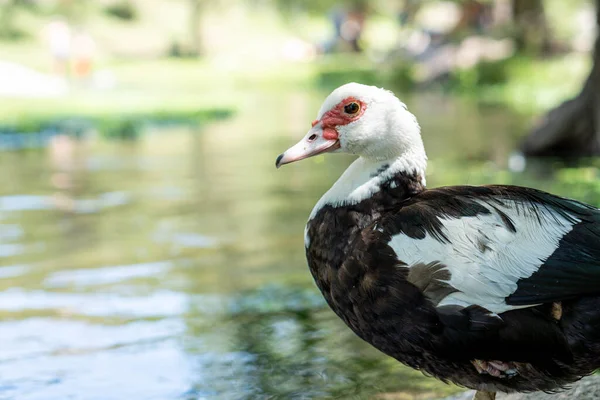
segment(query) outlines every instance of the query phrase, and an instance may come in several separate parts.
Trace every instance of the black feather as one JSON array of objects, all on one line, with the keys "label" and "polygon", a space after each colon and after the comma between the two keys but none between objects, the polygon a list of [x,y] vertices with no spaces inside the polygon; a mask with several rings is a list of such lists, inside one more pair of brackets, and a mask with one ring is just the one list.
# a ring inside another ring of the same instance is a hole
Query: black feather
[{"label": "black feather", "polygon": [[[381,190],[360,203],[341,207],[324,206],[307,225],[310,245],[306,249],[308,262],[315,281],[331,308],[357,335],[383,352],[412,367],[434,376],[473,388],[500,391],[554,390],[600,368],[600,213],[593,207],[532,189],[508,186],[454,187],[424,190],[419,176],[400,173],[381,185]],[[543,223],[548,213],[575,226],[563,237],[558,248],[531,277],[518,281],[518,289],[505,300],[512,305],[541,305],[505,312],[498,316],[477,305],[466,307],[451,305],[437,306],[441,299],[457,290],[448,284],[449,273],[444,260],[418,266],[407,266],[388,245],[392,236],[401,233],[413,239],[422,239],[428,235],[441,242],[452,245],[452,239],[442,221],[496,213],[508,231],[518,232],[518,222],[501,210],[506,207],[513,207],[519,216],[534,218]],[[470,362],[476,359],[520,362],[519,374],[507,381],[478,373]],[[561,301],[562,316],[559,322],[553,318],[551,301]]]}]

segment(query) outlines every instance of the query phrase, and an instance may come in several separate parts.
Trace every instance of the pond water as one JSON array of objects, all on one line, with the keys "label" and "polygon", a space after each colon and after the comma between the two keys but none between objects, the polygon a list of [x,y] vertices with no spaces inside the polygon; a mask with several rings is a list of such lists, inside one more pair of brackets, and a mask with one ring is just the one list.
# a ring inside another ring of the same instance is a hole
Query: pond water
[{"label": "pond water", "polygon": [[[133,142],[90,140],[83,142],[56,136],[47,149],[0,153],[0,399],[266,399],[377,398],[394,399],[433,398],[458,390],[398,364],[356,338],[327,308],[311,279],[303,253],[303,226],[313,205],[352,159],[339,154],[311,159],[275,170],[275,156],[304,135],[326,93],[321,91],[242,93],[243,105],[235,116],[198,130],[175,129],[150,132]],[[498,182],[529,185],[585,198],[589,186],[572,186],[564,174],[551,168],[528,168],[522,173],[506,172],[507,160],[527,122],[507,111],[431,95],[420,95],[404,99],[420,120],[431,161],[428,185]]]}]

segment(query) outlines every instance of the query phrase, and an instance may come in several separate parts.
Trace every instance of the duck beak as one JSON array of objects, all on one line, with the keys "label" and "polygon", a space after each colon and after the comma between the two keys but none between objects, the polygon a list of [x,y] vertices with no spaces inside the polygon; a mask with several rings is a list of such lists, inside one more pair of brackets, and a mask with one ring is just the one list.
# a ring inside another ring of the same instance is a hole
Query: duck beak
[{"label": "duck beak", "polygon": [[327,139],[323,137],[323,129],[315,125],[306,135],[305,137],[296,144],[277,157],[276,162],[276,167],[278,168],[283,165],[287,164],[307,158],[320,154],[333,151],[340,148],[340,144],[338,139]]}]

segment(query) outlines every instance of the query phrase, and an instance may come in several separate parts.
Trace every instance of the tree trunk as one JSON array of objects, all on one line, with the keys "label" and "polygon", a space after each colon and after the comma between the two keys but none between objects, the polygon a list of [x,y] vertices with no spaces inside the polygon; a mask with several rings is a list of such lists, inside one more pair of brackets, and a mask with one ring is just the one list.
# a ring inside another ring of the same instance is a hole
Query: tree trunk
[{"label": "tree trunk", "polygon": [[548,113],[534,128],[523,144],[522,149],[525,154],[531,156],[547,156],[570,157],[600,155],[600,0],[596,0],[596,5],[598,34],[593,51],[593,64],[591,72],[578,96],[563,103]]}]

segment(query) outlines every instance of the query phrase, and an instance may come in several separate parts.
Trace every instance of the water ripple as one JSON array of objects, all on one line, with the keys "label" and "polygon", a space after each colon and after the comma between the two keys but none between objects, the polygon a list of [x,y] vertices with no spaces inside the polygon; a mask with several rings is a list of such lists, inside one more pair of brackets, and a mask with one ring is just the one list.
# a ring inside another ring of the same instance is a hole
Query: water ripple
[{"label": "water ripple", "polygon": [[0,244],[0,258],[5,257],[9,257],[21,254],[24,252],[24,246],[21,244],[6,243],[4,244]]},{"label": "water ripple", "polygon": [[8,196],[0,196],[0,211],[10,212],[15,211],[40,210],[52,209],[52,205],[47,196],[29,195],[12,195]]},{"label": "water ripple", "polygon": [[90,269],[68,270],[56,272],[48,276],[44,281],[45,286],[53,288],[66,287],[72,285],[81,287],[102,285],[121,282],[131,279],[149,277],[160,277],[167,273],[173,266],[173,261],[159,261],[155,262],[143,263],[128,265],[103,267]]},{"label": "water ripple", "polygon": [[[48,210],[57,208],[56,200],[52,196],[32,195],[12,195],[8,196],[0,196],[0,212],[30,211],[41,210]],[[74,199],[73,208],[75,212],[84,214],[87,213],[95,213],[103,209],[115,207],[127,204],[131,201],[131,196],[126,192],[116,191],[99,194],[96,198]]]},{"label": "water ripple", "polygon": [[181,349],[177,341],[172,339],[161,342],[117,349],[89,354],[70,354],[39,357],[33,362],[28,358],[0,364],[0,374],[3,382],[0,392],[0,398],[12,398],[16,396],[21,400],[69,399],[74,400],[175,399],[193,379],[186,355]]},{"label": "water ripple", "polygon": [[14,265],[10,266],[0,267],[0,279],[12,278],[15,277],[23,275],[28,271],[30,270],[30,267],[23,265]]},{"label": "water ripple", "polygon": [[27,291],[17,288],[13,288],[0,293],[0,310],[14,312],[26,310],[57,310],[64,314],[77,314],[91,316],[163,317],[181,315],[187,310],[188,304],[187,294],[164,290],[158,291],[142,296],[128,296],[111,293],[93,293],[89,294],[63,293],[40,291]]},{"label": "water ripple", "polygon": [[93,324],[81,321],[61,320],[50,318],[30,318],[25,320],[0,322],[0,342],[4,344],[0,350],[0,363],[17,360],[26,357],[30,358],[42,355],[61,354],[81,354],[146,342],[161,340],[181,334],[185,331],[185,325],[181,319],[165,319],[157,321],[136,321],[121,325],[105,325]]}]

